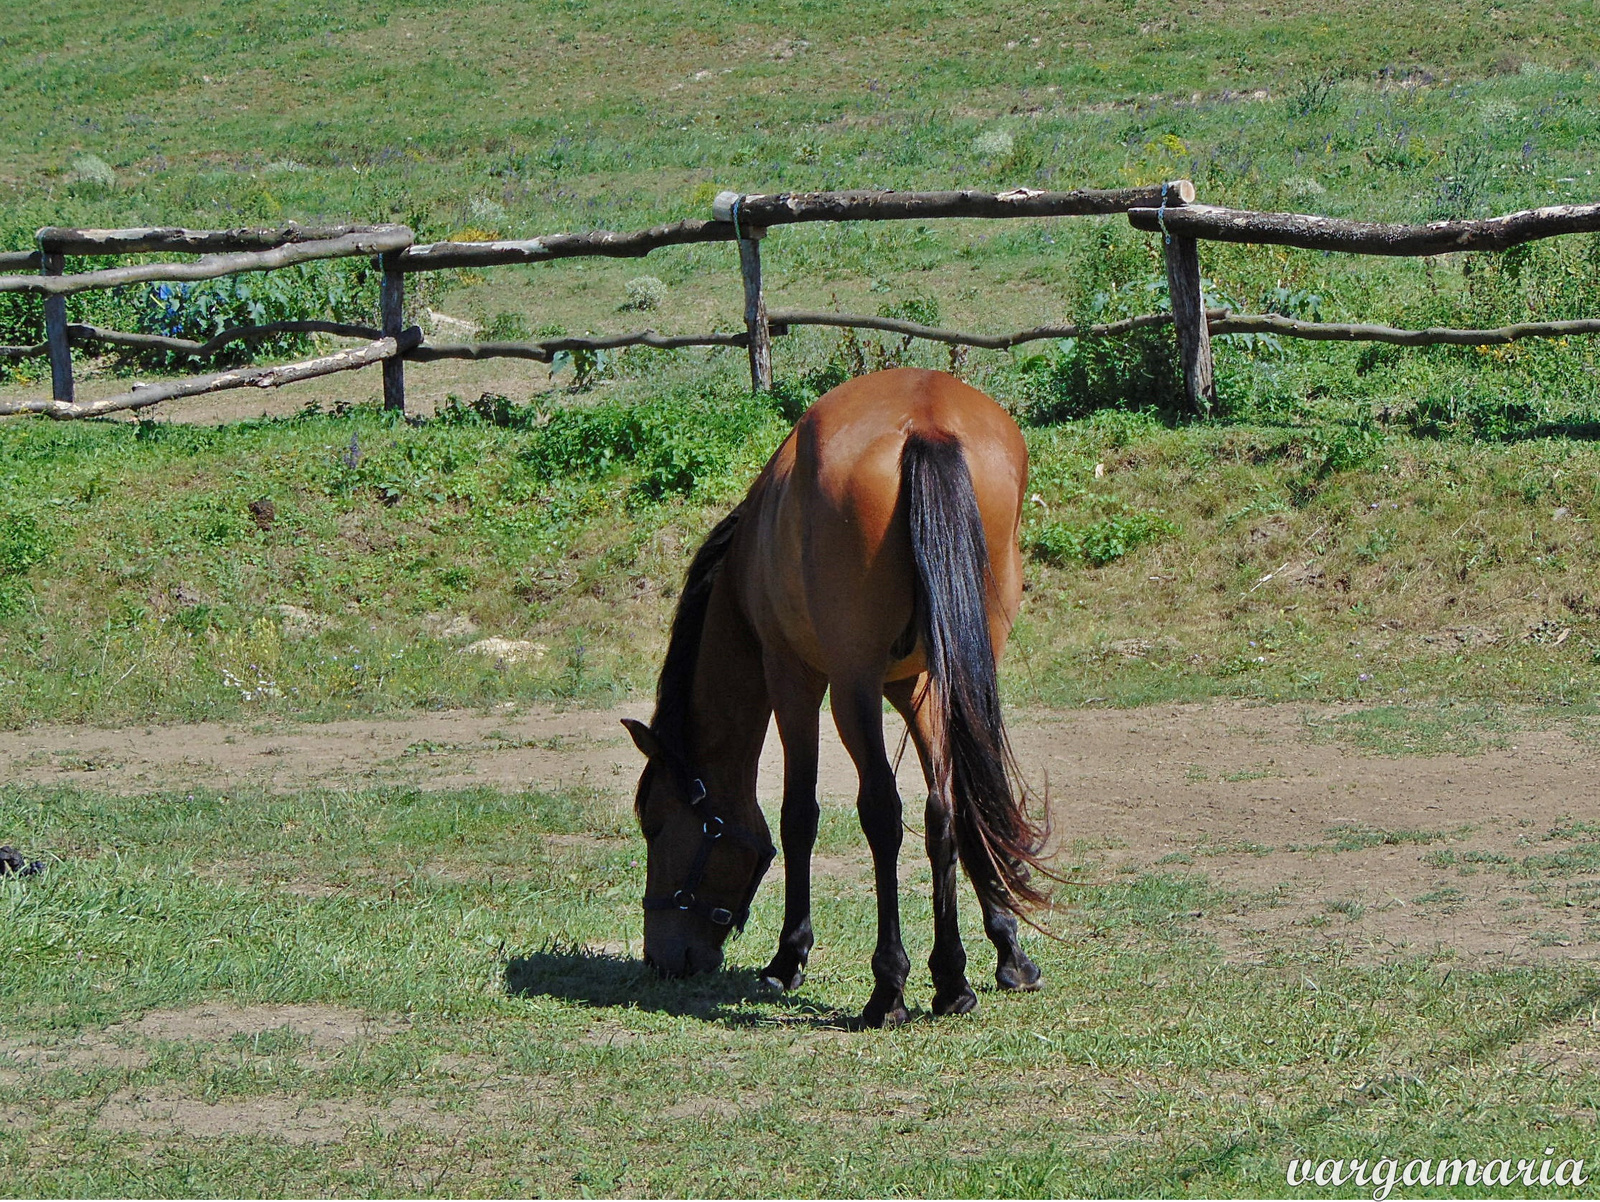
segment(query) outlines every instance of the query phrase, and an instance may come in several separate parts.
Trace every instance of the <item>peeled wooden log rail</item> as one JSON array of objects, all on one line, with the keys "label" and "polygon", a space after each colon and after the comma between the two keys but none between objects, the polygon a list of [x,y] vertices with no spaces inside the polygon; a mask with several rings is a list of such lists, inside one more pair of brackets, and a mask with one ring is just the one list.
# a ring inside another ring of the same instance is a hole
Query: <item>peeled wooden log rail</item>
[{"label": "peeled wooden log rail", "polygon": [[133,253],[168,252],[205,254],[218,252],[264,250],[283,245],[327,241],[356,235],[380,233],[405,227],[390,225],[345,224],[322,226],[304,226],[291,222],[279,227],[266,228],[244,227],[225,230],[195,230],[173,227],[113,229],[85,229],[65,227],[45,227],[37,232],[36,241],[60,253],[72,255],[107,255]]},{"label": "peeled wooden log rail", "polygon": [[535,343],[497,342],[462,344],[443,344],[425,343],[409,351],[403,356],[407,361],[426,362],[449,359],[479,360],[502,357],[525,359],[545,363],[551,362],[556,354],[563,352],[609,350],[639,345],[665,349],[674,349],[692,346],[746,346],[748,339],[747,333],[714,333],[702,335],[662,335],[652,329],[638,332],[608,336],[557,338]]},{"label": "peeled wooden log rail", "polygon": [[[33,292],[55,297],[137,283],[199,281],[243,272],[270,271],[310,261],[377,254],[410,246],[414,236],[405,226],[386,226],[324,240],[292,243],[261,251],[247,251],[209,255],[191,262],[141,264],[73,274],[0,275],[0,291]],[[62,255],[48,243],[44,253],[47,270],[51,259]]]},{"label": "peeled wooden log rail", "polygon": [[[318,333],[366,339],[376,339],[384,335],[376,327],[316,320],[300,320],[229,328],[204,343],[177,337],[111,330],[80,323],[69,323],[66,327],[70,344],[74,346],[100,344],[152,351],[164,351],[199,358],[212,356],[234,341],[257,341],[286,333]],[[46,354],[49,346],[48,342],[30,346],[0,346],[0,359],[22,359]]]},{"label": "peeled wooden log rail", "polygon": [[1463,329],[1434,327],[1412,330],[1369,324],[1311,323],[1273,314],[1245,315],[1213,310],[1208,312],[1208,326],[1213,335],[1244,334],[1270,334],[1325,341],[1373,341],[1408,346],[1441,345],[1498,345],[1529,338],[1555,338],[1577,335],[1600,334],[1600,320],[1572,320],[1523,323],[1491,329]]},{"label": "peeled wooden log rail", "polygon": [[1007,349],[1030,342],[1051,339],[1118,336],[1138,329],[1172,324],[1171,313],[1158,313],[1138,316],[1111,323],[1086,325],[1066,324],[1045,325],[1009,334],[990,335],[967,333],[884,317],[804,311],[773,311],[768,314],[774,336],[786,333],[789,326],[823,326],[871,329],[900,334],[914,338],[984,349]]},{"label": "peeled wooden log rail", "polygon": [[1273,245],[1381,256],[1425,256],[1464,251],[1500,251],[1524,242],[1565,234],[1600,230],[1600,204],[1550,206],[1486,219],[1435,222],[1421,225],[1366,223],[1310,215],[1252,212],[1202,205],[1187,205],[1176,208],[1135,207],[1128,210],[1128,219],[1136,229],[1195,239]]},{"label": "peeled wooden log rail", "polygon": [[751,228],[812,221],[905,220],[955,218],[1009,218],[1120,214],[1139,206],[1182,205],[1193,201],[1195,191],[1191,181],[1179,180],[1168,183],[1121,189],[1085,189],[1057,192],[1020,188],[995,194],[968,190],[928,192],[864,191],[763,194],[720,193],[713,202],[713,218]]},{"label": "peeled wooden log rail", "polygon": [[490,242],[442,242],[411,246],[398,256],[399,271],[406,272],[484,267],[538,262],[571,257],[641,257],[663,247],[697,243],[735,240],[733,225],[721,221],[687,220],[624,233],[598,231],[582,234],[549,235],[525,240],[506,240]]},{"label": "peeled wooden log rail", "polygon": [[94,401],[73,403],[51,400],[0,401],[0,416],[34,413],[60,419],[102,416],[115,412],[141,409],[172,399],[249,386],[265,389],[343,371],[353,370],[402,355],[421,341],[421,331],[413,326],[398,338],[389,337],[316,359],[286,365],[241,369],[183,380],[145,386],[135,385],[131,391]]},{"label": "peeled wooden log rail", "polygon": [[[1226,308],[1207,308],[1206,323],[1211,335],[1269,334],[1319,341],[1373,341],[1412,346],[1435,345],[1498,345],[1529,338],[1555,338],[1600,333],[1600,320],[1571,320],[1523,323],[1491,329],[1430,328],[1411,330],[1371,324],[1321,323],[1302,321],[1275,314],[1238,314]],[[873,329],[938,342],[988,349],[1006,349],[1038,340],[1120,336],[1138,329],[1171,325],[1175,319],[1171,313],[1148,314],[1104,324],[1040,326],[1010,334],[984,335],[931,327],[897,319],[862,315],[773,310],[769,315],[773,336],[782,336],[792,324]]]},{"label": "peeled wooden log rail", "polygon": [[214,355],[233,342],[263,340],[280,334],[301,333],[317,333],[373,340],[383,337],[383,332],[374,327],[317,320],[296,320],[229,328],[203,343],[176,337],[117,331],[76,323],[67,326],[72,345],[99,343],[144,350],[172,352],[198,358]]}]

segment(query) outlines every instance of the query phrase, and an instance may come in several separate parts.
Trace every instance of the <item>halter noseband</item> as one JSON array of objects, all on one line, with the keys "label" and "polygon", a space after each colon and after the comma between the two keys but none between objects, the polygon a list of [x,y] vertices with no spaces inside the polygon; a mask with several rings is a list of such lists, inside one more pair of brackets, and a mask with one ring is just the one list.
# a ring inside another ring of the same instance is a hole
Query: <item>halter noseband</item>
[{"label": "halter noseband", "polygon": [[[718,926],[735,926],[742,929],[747,920],[750,906],[761,881],[777,851],[773,845],[741,827],[731,826],[718,816],[703,809],[707,796],[707,790],[702,780],[696,778],[691,783],[687,803],[702,820],[702,841],[682,886],[669,895],[645,896],[641,904],[646,911],[675,910],[697,914]],[[742,903],[737,911],[714,905],[696,896],[712,851],[722,839],[733,839],[756,853],[759,863]]]}]

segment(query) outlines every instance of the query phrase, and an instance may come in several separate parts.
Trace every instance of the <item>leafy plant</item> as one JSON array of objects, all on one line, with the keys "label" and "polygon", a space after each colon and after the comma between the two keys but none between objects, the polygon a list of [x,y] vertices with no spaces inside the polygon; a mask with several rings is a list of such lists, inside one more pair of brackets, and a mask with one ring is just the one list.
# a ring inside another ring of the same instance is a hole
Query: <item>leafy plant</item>
[{"label": "leafy plant", "polygon": [[[140,328],[147,332],[204,341],[232,327],[315,319],[370,324],[377,310],[379,277],[363,259],[343,259],[306,264],[274,272],[243,273],[206,281],[153,284],[146,293]],[[284,333],[250,343],[237,343],[224,356],[238,361],[256,355],[283,355],[303,352],[310,344],[309,334]]]},{"label": "leafy plant", "polygon": [[1321,74],[1302,76],[1293,86],[1288,99],[1288,110],[1291,118],[1301,119],[1336,109],[1340,82],[1339,77],[1330,71]]},{"label": "leafy plant", "polygon": [[603,377],[615,363],[615,352],[605,349],[575,348],[556,352],[551,361],[550,373],[553,378],[570,367],[574,377],[572,387],[573,391],[583,391]]},{"label": "leafy plant", "polygon": [[519,312],[503,311],[495,314],[482,328],[482,338],[487,341],[505,341],[512,342],[529,340],[532,336],[532,330],[526,316]]},{"label": "leafy plant", "polygon": [[0,512],[0,616],[12,612],[27,589],[26,573],[48,556],[52,545],[46,530],[29,512]]},{"label": "leafy plant", "polygon": [[542,416],[531,443],[521,457],[540,480],[594,479],[626,471],[634,477],[628,495],[637,502],[656,502],[673,495],[705,497],[732,483],[735,466],[751,466],[752,451],[764,455],[779,433],[773,410],[761,397],[723,392],[708,394],[680,392],[636,404],[610,403],[581,408],[564,408]]},{"label": "leafy plant", "polygon": [[1136,411],[1145,409],[1176,410],[1182,398],[1176,345],[1169,328],[1147,327],[1114,337],[1079,337],[1060,340],[1055,353],[1030,357],[1022,361],[1023,401],[1020,415],[1029,423],[1041,425],[1085,417],[1101,409]]},{"label": "leafy plant", "polygon": [[1140,546],[1176,536],[1177,527],[1160,515],[1147,512],[1132,512],[1112,515],[1086,524],[1074,524],[1062,521],[1049,522],[1036,527],[1026,538],[1027,551],[1045,562],[1059,566],[1075,562],[1101,567],[1113,562]]},{"label": "leafy plant", "polygon": [[1526,435],[1548,419],[1548,412],[1536,399],[1503,393],[1489,396],[1474,392],[1447,394],[1432,393],[1423,397],[1403,415],[1402,420],[1411,433],[1421,437],[1457,437],[1475,440],[1502,441]]}]

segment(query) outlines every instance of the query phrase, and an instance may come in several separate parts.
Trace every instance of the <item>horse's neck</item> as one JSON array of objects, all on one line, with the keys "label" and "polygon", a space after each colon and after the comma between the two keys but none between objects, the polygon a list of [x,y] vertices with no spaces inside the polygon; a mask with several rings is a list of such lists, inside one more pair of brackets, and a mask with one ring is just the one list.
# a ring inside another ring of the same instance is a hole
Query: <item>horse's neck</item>
[{"label": "horse's neck", "polygon": [[734,563],[725,564],[710,596],[693,686],[688,731],[697,770],[715,778],[726,788],[754,788],[756,769],[771,713],[765,682],[760,643],[738,609],[733,580]]}]

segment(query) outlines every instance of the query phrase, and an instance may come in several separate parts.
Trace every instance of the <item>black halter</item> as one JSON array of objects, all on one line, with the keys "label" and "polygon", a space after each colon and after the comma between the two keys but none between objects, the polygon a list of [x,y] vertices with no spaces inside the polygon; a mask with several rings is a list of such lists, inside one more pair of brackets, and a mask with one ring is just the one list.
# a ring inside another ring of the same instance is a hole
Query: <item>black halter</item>
[{"label": "black halter", "polygon": [[[688,804],[702,820],[703,839],[682,886],[670,895],[646,896],[641,903],[646,911],[676,910],[700,915],[715,925],[744,927],[753,898],[765,873],[776,853],[776,849],[771,843],[740,827],[730,826],[703,807],[708,793],[702,780],[694,779],[689,787]],[[722,839],[732,839],[758,854],[759,864],[738,911],[712,905],[696,895],[712,851]]]}]

